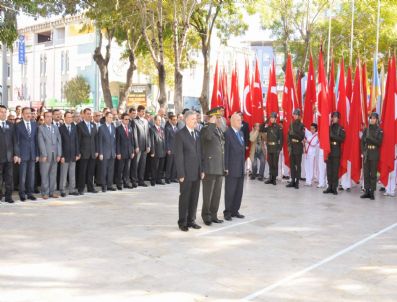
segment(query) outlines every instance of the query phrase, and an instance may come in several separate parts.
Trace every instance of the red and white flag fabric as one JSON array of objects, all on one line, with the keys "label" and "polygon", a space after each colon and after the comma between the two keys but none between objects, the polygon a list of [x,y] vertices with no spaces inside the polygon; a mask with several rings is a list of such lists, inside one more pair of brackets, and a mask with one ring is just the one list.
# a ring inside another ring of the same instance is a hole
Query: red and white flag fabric
[{"label": "red and white flag fabric", "polygon": [[328,102],[327,82],[324,67],[323,56],[321,50],[319,56],[318,76],[319,86],[318,84],[319,89],[318,94],[318,104],[319,128],[318,133],[320,147],[323,151],[324,155],[324,161],[327,160],[330,149],[329,124],[330,124],[329,117],[329,110],[330,108]]},{"label": "red and white flag fabric", "polygon": [[289,168],[290,164],[288,150],[288,140],[287,138],[289,129],[292,119],[292,113],[294,109],[294,102],[296,102],[296,93],[294,85],[293,72],[291,56],[288,54],[284,87],[282,100],[283,118],[283,135],[284,137],[283,144],[284,162]]},{"label": "red and white flag fabric", "polygon": [[359,183],[361,174],[362,160],[361,155],[360,134],[362,130],[362,121],[363,123],[362,110],[361,79],[360,63],[358,61],[356,68],[353,89],[351,106],[349,120],[349,126],[347,131],[349,140],[347,146],[348,158],[351,164],[351,178],[354,182]]},{"label": "red and white flag fabric", "polygon": [[346,97],[347,97],[350,104],[352,103],[352,88],[353,90],[352,83],[352,73],[351,68],[349,65],[346,81]]},{"label": "red and white flag fabric", "polygon": [[246,121],[249,125],[251,130],[253,124],[252,107],[252,96],[250,78],[250,73],[249,69],[248,60],[245,65],[245,76],[244,80],[243,99],[243,109],[244,121]]},{"label": "red and white flag fabric", "polygon": [[269,74],[269,82],[267,94],[266,99],[266,114],[267,118],[269,118],[271,113],[276,112],[279,116],[279,108],[277,91],[276,76],[276,72],[274,63],[274,59],[271,66],[270,65]]},{"label": "red and white flag fabric", "polygon": [[218,62],[217,61],[216,66],[214,76],[213,86],[211,102],[210,109],[212,109],[221,106],[223,103],[222,96],[219,83],[220,82],[219,79]]},{"label": "red and white flag fabric", "polygon": [[230,115],[231,115],[236,112],[240,112],[241,110],[240,100],[238,78],[238,73],[236,69],[235,67],[232,73],[231,88],[230,98],[231,102],[231,108]]},{"label": "red and white flag fabric", "polygon": [[395,125],[396,123],[396,91],[397,87],[396,78],[396,61],[394,56],[389,62],[384,102],[383,102],[381,122],[380,126],[383,130],[383,141],[380,150],[380,155],[378,167],[381,182],[384,186],[388,186],[389,177],[389,173],[394,172],[395,153],[396,137],[397,133]]},{"label": "red and white flag fabric", "polygon": [[316,103],[317,98],[316,93],[316,80],[313,62],[312,56],[310,56],[308,75],[306,92],[304,106],[303,119],[303,123],[306,128],[309,129],[314,120],[314,110],[313,110]]},{"label": "red and white flag fabric", "polygon": [[369,108],[368,100],[367,81],[367,72],[366,63],[364,63],[362,67],[362,111],[363,121],[366,127],[367,125],[368,127],[368,106]]},{"label": "red and white flag fabric", "polygon": [[335,72],[334,61],[332,58],[331,67],[329,78],[329,87],[328,91],[329,99],[329,112],[332,113],[336,111],[336,104],[335,87]]},{"label": "red and white flag fabric", "polygon": [[252,104],[253,124],[258,123],[264,123],[264,119],[263,100],[262,85],[260,75],[258,63],[258,60],[256,60],[255,67],[255,74],[253,80]]}]

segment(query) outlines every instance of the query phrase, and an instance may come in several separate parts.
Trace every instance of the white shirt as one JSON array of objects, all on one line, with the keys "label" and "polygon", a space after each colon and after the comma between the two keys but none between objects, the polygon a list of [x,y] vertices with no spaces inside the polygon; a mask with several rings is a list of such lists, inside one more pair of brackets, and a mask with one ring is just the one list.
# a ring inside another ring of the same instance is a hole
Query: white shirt
[{"label": "white shirt", "polygon": [[313,133],[305,128],[305,136],[306,140],[305,145],[305,152],[307,155],[314,156],[316,155],[319,148],[319,143],[318,132]]}]

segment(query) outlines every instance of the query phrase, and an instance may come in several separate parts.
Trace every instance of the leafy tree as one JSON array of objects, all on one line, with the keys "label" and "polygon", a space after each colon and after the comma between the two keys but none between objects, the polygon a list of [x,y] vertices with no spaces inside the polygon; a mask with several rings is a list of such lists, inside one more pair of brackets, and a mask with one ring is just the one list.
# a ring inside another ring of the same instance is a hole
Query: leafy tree
[{"label": "leafy tree", "polygon": [[71,106],[75,107],[79,105],[88,101],[89,101],[90,87],[88,83],[83,76],[77,76],[65,83],[65,85],[64,90],[66,99]]}]

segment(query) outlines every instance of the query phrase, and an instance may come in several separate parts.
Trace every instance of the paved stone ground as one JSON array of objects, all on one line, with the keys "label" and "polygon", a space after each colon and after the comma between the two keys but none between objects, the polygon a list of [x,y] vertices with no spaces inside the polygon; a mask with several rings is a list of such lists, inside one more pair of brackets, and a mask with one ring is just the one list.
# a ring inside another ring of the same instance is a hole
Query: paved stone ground
[{"label": "paved stone ground", "polygon": [[360,200],[358,187],[349,193],[343,192],[336,197],[322,194],[319,188],[286,189],[283,185],[271,186],[255,181],[247,181],[241,213],[246,215],[245,219],[208,227],[198,217],[197,222],[204,226],[200,229],[182,233],[176,228],[178,184],[79,196],[55,200],[0,205],[0,302],[25,301],[29,302],[64,301],[83,302],[166,301],[238,301],[244,299],[258,301],[323,301],[328,302],[397,301],[397,199],[377,195],[377,201]]}]

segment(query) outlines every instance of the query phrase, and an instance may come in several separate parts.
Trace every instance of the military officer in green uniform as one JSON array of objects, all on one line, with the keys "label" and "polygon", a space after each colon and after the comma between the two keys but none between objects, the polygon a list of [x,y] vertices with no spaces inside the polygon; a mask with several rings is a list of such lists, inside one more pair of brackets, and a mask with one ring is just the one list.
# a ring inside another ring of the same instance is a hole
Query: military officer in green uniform
[{"label": "military officer in green uniform", "polygon": [[303,141],[305,137],[305,129],[303,124],[301,121],[301,110],[296,108],[293,112],[293,120],[290,125],[287,138],[288,138],[288,148],[289,152],[290,160],[291,182],[285,187],[294,187],[299,190],[299,180],[301,176],[301,166],[303,150]]},{"label": "military officer in green uniform", "polygon": [[339,112],[332,112],[332,121],[329,129],[330,139],[330,152],[328,158],[326,162],[327,170],[327,174],[328,188],[322,192],[326,194],[331,193],[337,196],[338,179],[340,163],[341,151],[341,145],[345,139],[345,131],[341,125],[339,124],[340,114]]},{"label": "military officer in green uniform", "polygon": [[269,179],[264,183],[276,185],[276,179],[278,175],[278,170],[279,154],[283,144],[283,138],[282,127],[277,124],[277,112],[272,112],[270,116],[269,123],[263,130],[267,135],[266,145],[267,147],[267,155],[268,153],[267,159],[269,166]]},{"label": "military officer in green uniform", "polygon": [[377,169],[379,157],[379,149],[382,143],[383,136],[383,132],[378,123],[379,117],[377,113],[373,113],[370,115],[369,126],[363,130],[363,134],[361,140],[361,148],[363,155],[363,162],[364,166],[363,168],[365,193],[360,198],[370,198],[371,200],[375,200],[374,193],[376,189],[377,175]]},{"label": "military officer in green uniform", "polygon": [[202,181],[203,203],[201,215],[203,220],[206,225],[210,225],[213,223],[222,223],[223,220],[218,219],[217,214],[219,207],[220,201],[225,168],[224,161],[224,150],[225,140],[222,128],[223,127],[222,112],[221,108],[218,107],[211,110],[207,113],[209,120],[208,124],[203,127],[200,133],[202,158],[203,169],[205,176]]}]

